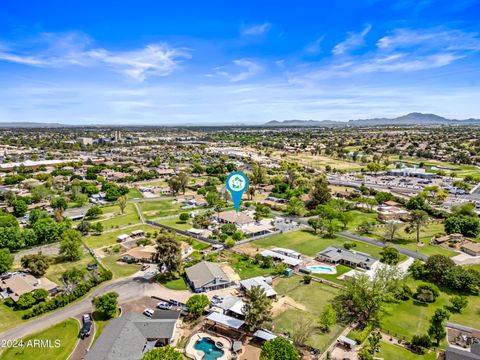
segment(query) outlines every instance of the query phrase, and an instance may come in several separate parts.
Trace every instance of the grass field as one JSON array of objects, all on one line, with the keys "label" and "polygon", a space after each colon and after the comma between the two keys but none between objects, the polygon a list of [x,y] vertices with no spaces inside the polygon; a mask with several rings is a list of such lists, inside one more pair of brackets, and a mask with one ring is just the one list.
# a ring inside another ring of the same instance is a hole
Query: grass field
[{"label": "grass field", "polygon": [[[416,251],[420,253],[428,256],[440,254],[450,257],[458,255],[458,252],[452,251],[436,246],[430,244],[431,239],[435,234],[444,234],[444,225],[440,223],[429,223],[420,233],[420,241],[424,244],[421,246],[416,245],[416,234],[409,234],[405,231],[406,225],[402,225],[396,234],[395,239],[392,243],[412,251]],[[375,226],[374,233],[369,236],[378,240],[383,240],[384,228]]]},{"label": "grass field", "polygon": [[135,188],[130,188],[128,195],[127,193],[127,198],[130,199],[139,198],[143,198],[143,196],[142,192]]},{"label": "grass field", "polygon": [[[79,323],[73,319],[68,319],[47,329],[23,339],[24,344],[24,348],[7,348],[1,355],[1,360],[20,359],[24,359],[29,360],[34,359],[38,360],[67,359],[69,355],[74,349],[78,339],[78,335],[80,328]],[[38,347],[28,346],[30,340],[34,339],[43,340],[49,340],[53,346],[47,347]],[[60,341],[60,347],[55,347],[55,341]]]},{"label": "grass field", "polygon": [[121,257],[121,253],[117,253],[103,258],[101,260],[110,271],[112,271],[114,278],[122,278],[127,277],[135,273],[140,270],[141,266],[137,264],[129,264],[121,262],[116,261]]},{"label": "grass field", "polygon": [[327,238],[323,238],[309,230],[300,230],[271,236],[255,241],[250,245],[257,247],[267,248],[276,247],[283,247],[292,249],[306,255],[312,256],[330,246],[342,247],[345,242],[357,244],[354,250],[366,253],[376,257],[380,257],[381,248],[376,246],[357,241],[351,240],[341,236],[338,236],[332,239]]},{"label": "grass field", "polygon": [[169,289],[174,290],[186,290],[189,288],[183,277],[181,277],[178,279],[171,280],[169,281],[161,282],[162,285]]},{"label": "grass field", "polygon": [[193,209],[180,209],[185,204],[178,203],[173,199],[166,199],[162,200],[140,201],[138,204],[141,210],[145,217],[149,219],[153,218],[166,216],[171,215],[178,214],[182,212],[187,212]]},{"label": "grass field", "polygon": [[[135,208],[133,204],[129,203],[126,207],[122,216],[118,205],[113,205],[101,208],[104,212],[104,213],[99,220],[95,220],[94,222],[101,222],[104,228],[104,230],[108,230],[124,226],[135,224],[140,222],[140,219]],[[115,212],[115,216],[110,216]]]},{"label": "grass field", "polygon": [[[347,226],[346,230],[349,231],[355,230],[361,223],[367,220],[371,221],[373,224],[378,223],[377,218],[378,218],[378,214],[374,212],[370,213],[363,212],[358,210],[353,210],[346,212],[352,215],[352,221],[347,224]],[[341,222],[335,219],[333,223],[337,225],[338,229],[343,229]]]},{"label": "grass field", "polygon": [[[273,286],[280,296],[286,295],[305,307],[306,311],[295,308],[289,308],[274,318],[275,331],[278,333],[291,333],[293,330],[298,318],[309,318],[313,320],[315,325],[317,325],[324,305],[328,304],[337,294],[338,290],[332,287],[317,282],[313,282],[308,285],[303,284],[301,277],[296,276],[279,279]],[[321,350],[325,350],[328,346],[342,332],[342,327],[338,325],[334,325],[329,333],[315,332],[307,343],[312,346]]]},{"label": "grass field", "polygon": [[436,360],[436,354],[432,352],[433,353],[429,353],[422,355],[418,355],[398,346],[389,343],[385,341],[381,341],[380,346],[380,352],[376,356],[380,357],[386,360],[394,360],[398,359],[405,360]]},{"label": "grass field", "polygon": [[276,152],[272,155],[276,157],[281,157],[286,160],[295,161],[302,165],[312,167],[318,169],[324,170],[327,165],[340,170],[342,169],[346,169],[350,171],[359,171],[363,166],[359,163],[347,160],[338,159],[322,155],[313,155],[309,152],[297,153],[299,154],[286,153],[285,157],[282,156],[284,152]]},{"label": "grass field", "polygon": [[24,321],[22,318],[23,314],[29,310],[23,310],[15,311],[11,308],[3,304],[3,300],[0,304],[0,332],[10,328],[14,327]]},{"label": "grass field", "polygon": [[174,218],[172,218],[159,220],[155,221],[157,222],[164,225],[170,226],[170,227],[182,230],[187,230],[192,228],[192,225],[188,222],[186,222],[180,221],[178,217]]},{"label": "grass field", "polygon": [[[442,291],[434,303],[427,305],[416,304],[412,299],[395,304],[389,304],[387,307],[387,314],[383,319],[381,327],[386,330],[392,335],[400,337],[405,337],[409,339],[416,334],[424,334],[427,330],[429,326],[429,321],[436,309],[449,304],[449,295]],[[472,327],[478,327],[478,321],[480,314],[480,296],[468,296],[469,303],[466,309],[460,314],[452,314],[449,321]],[[414,292],[416,287],[423,282],[410,279],[408,279],[408,284]]]},{"label": "grass field", "polygon": [[147,225],[137,225],[124,229],[114,230],[102,233],[101,235],[93,235],[87,236],[84,240],[87,246],[94,248],[99,248],[105,246],[112,245],[117,243],[117,237],[122,234],[129,234],[135,230],[143,230],[147,232],[153,233],[159,230],[153,226]]},{"label": "grass field", "polygon": [[237,254],[231,254],[223,252],[221,261],[227,261],[228,263],[242,279],[245,279],[258,276],[267,276],[271,275],[275,272],[276,268],[275,267],[267,268],[262,268],[257,265],[253,263],[251,258],[242,256]]},{"label": "grass field", "polygon": [[61,276],[65,271],[75,267],[79,269],[86,269],[86,266],[90,263],[95,262],[94,258],[89,254],[86,251],[82,256],[80,260],[72,262],[70,261],[66,261],[58,263],[52,263],[47,270],[45,276],[50,280],[60,285],[62,285]]}]

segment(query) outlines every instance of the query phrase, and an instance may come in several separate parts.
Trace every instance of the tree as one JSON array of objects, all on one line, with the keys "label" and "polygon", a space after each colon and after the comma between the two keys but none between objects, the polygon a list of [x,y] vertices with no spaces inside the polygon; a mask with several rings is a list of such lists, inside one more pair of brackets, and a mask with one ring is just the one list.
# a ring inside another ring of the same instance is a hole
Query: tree
[{"label": "tree", "polygon": [[68,229],[62,233],[62,237],[60,243],[60,248],[59,253],[64,256],[64,258],[71,261],[75,261],[80,259],[82,255],[82,249],[81,234],[77,231],[72,229]]},{"label": "tree", "polygon": [[371,354],[374,355],[379,347],[380,347],[380,342],[382,337],[380,333],[381,332],[376,331],[374,333],[373,331],[369,337],[368,336],[369,349]]},{"label": "tree", "polygon": [[45,301],[47,298],[49,294],[47,290],[43,289],[39,288],[41,289],[37,289],[32,292],[32,295],[37,303],[40,302]]},{"label": "tree", "polygon": [[257,187],[257,186],[266,182],[267,178],[266,170],[257,163],[253,161],[252,166],[251,183]]},{"label": "tree", "polygon": [[378,321],[380,313],[383,311],[385,303],[393,300],[398,289],[401,285],[402,274],[395,268],[381,267],[374,273],[372,280],[367,274],[359,274],[346,280],[345,285],[334,299],[333,305],[338,317],[341,321],[352,322],[366,323]]},{"label": "tree", "polygon": [[34,276],[39,277],[43,276],[46,272],[50,264],[50,261],[48,257],[40,253],[36,254],[24,255],[21,259],[21,264],[23,268],[28,269],[30,273]]},{"label": "tree", "polygon": [[433,303],[439,295],[440,294],[438,289],[435,285],[431,284],[420,284],[417,288],[415,295],[414,293],[414,298],[418,301],[424,303]]},{"label": "tree", "polygon": [[183,222],[187,222],[188,221],[190,217],[189,213],[181,213],[179,216],[179,220]]},{"label": "tree", "polygon": [[54,209],[58,209],[62,212],[66,210],[68,206],[67,201],[64,197],[56,197],[51,200],[51,207]]},{"label": "tree", "polygon": [[88,219],[96,219],[100,217],[103,213],[103,210],[97,206],[92,206],[94,207],[89,208],[85,215],[85,218]]},{"label": "tree", "polygon": [[26,214],[28,210],[28,206],[24,200],[22,199],[16,199],[12,201],[13,213],[16,217],[22,217]]},{"label": "tree", "polygon": [[165,234],[159,234],[156,243],[156,253],[155,257],[158,264],[159,271],[168,279],[176,276],[180,273],[181,269],[182,262],[181,255],[181,248],[179,243],[173,236]]},{"label": "tree", "polygon": [[353,221],[354,217],[354,215],[350,212],[340,212],[339,214],[338,212],[337,218],[342,224],[343,230],[347,229],[348,224]]},{"label": "tree", "polygon": [[410,266],[409,266],[408,270],[414,279],[421,279],[424,275],[426,271],[425,270],[424,264],[419,260],[417,259],[416,258]]},{"label": "tree", "polygon": [[429,348],[432,346],[432,342],[430,338],[427,334],[423,335],[415,335],[413,336],[410,344],[413,349],[421,353],[424,353],[424,348]]},{"label": "tree", "polygon": [[178,178],[180,189],[183,193],[184,195],[186,191],[186,186],[188,185],[189,177],[187,173],[182,171],[182,172],[179,173]]},{"label": "tree", "polygon": [[321,229],[324,222],[321,219],[317,218],[310,218],[309,220],[308,218],[308,223],[313,229],[316,234],[317,232],[317,231]]},{"label": "tree", "polygon": [[320,175],[314,180],[312,189],[310,194],[311,198],[311,201],[308,208],[316,208],[320,204],[325,204],[330,200],[331,196],[330,188],[328,186],[328,181],[325,175]]},{"label": "tree", "polygon": [[414,210],[411,212],[410,219],[410,224],[406,227],[405,232],[410,233],[416,232],[416,242],[419,243],[420,241],[420,232],[423,227],[424,227],[428,220],[428,215],[425,211],[421,210]]},{"label": "tree", "polygon": [[307,343],[314,331],[314,327],[312,318],[304,317],[300,317],[295,321],[292,332],[291,336],[294,343],[298,346],[303,346]]},{"label": "tree", "polygon": [[427,207],[427,205],[423,196],[418,195],[411,198],[409,200],[406,204],[405,207],[409,210],[425,210]]},{"label": "tree", "polygon": [[304,211],[304,203],[300,198],[296,197],[292,197],[288,202],[286,209],[286,213],[289,215],[302,215]]},{"label": "tree", "polygon": [[358,227],[358,231],[362,234],[371,234],[373,230],[374,226],[374,225],[373,221],[369,220],[364,220]]},{"label": "tree", "polygon": [[182,360],[183,358],[180,352],[179,352],[169,345],[163,347],[150,350],[143,356],[141,360]]},{"label": "tree", "polygon": [[221,201],[221,199],[220,194],[216,191],[211,191],[206,194],[206,200],[209,207],[214,207],[220,203]]},{"label": "tree", "polygon": [[399,251],[395,248],[387,246],[388,247],[384,247],[380,253],[381,257],[380,261],[383,263],[390,265],[397,265],[400,260],[400,255]]},{"label": "tree", "polygon": [[10,250],[8,249],[0,249],[0,274],[7,272],[12,268],[13,262],[14,257],[10,254]]},{"label": "tree", "polygon": [[63,283],[65,286],[65,293],[68,294],[72,293],[76,288],[79,283],[85,278],[85,272],[83,269],[79,269],[75,267],[72,268],[67,270],[62,274],[61,279]]},{"label": "tree", "polygon": [[445,276],[455,265],[452,259],[443,255],[433,255],[429,257],[424,266],[425,271],[428,277],[432,282],[441,284]]},{"label": "tree", "polygon": [[392,222],[388,222],[390,223],[387,223],[384,229],[384,233],[383,237],[385,241],[393,241],[395,237],[395,235],[400,228],[400,226],[398,223]]},{"label": "tree", "polygon": [[84,235],[86,235],[90,232],[92,225],[90,222],[83,220],[77,225],[76,229]]},{"label": "tree", "polygon": [[252,286],[245,294],[245,304],[243,309],[245,313],[245,323],[247,328],[251,331],[261,327],[265,324],[271,322],[272,318],[272,306],[271,301],[266,295],[263,288],[259,286]]},{"label": "tree", "polygon": [[49,243],[57,241],[59,236],[59,228],[57,223],[51,218],[42,218],[35,222],[35,223],[32,227],[37,237],[39,244]]},{"label": "tree", "polygon": [[27,293],[22,294],[19,298],[16,303],[16,306],[20,309],[27,309],[33,306],[36,302],[36,301],[31,292],[27,292]]},{"label": "tree", "polygon": [[429,334],[431,338],[435,339],[437,347],[440,343],[440,339],[441,340],[446,337],[445,324],[445,320],[449,318],[450,314],[446,309],[442,308],[436,309],[434,314],[430,321],[430,326],[428,330],[428,334]]},{"label": "tree", "polygon": [[331,304],[327,304],[323,307],[322,312],[320,318],[320,326],[324,332],[329,332],[331,327],[332,326],[337,323],[337,318],[336,313],[332,305]]},{"label": "tree", "polygon": [[91,223],[90,230],[96,234],[101,234],[103,232],[104,228],[102,223],[101,222],[97,222],[92,224]]},{"label": "tree", "polygon": [[172,176],[167,181],[171,191],[172,191],[173,194],[176,194],[181,190],[182,186],[181,180],[177,177],[179,176]]},{"label": "tree", "polygon": [[468,302],[468,298],[465,296],[454,295],[450,299],[451,306],[449,306],[452,312],[459,313],[461,313],[463,309],[467,308]]},{"label": "tree", "polygon": [[473,217],[474,216],[458,215],[450,216],[444,221],[445,231],[449,234],[456,233],[460,233],[465,236],[470,237],[476,237],[480,232],[480,221],[477,216]]},{"label": "tree", "polygon": [[118,293],[114,292],[110,292],[103,295],[96,297],[92,298],[92,303],[97,311],[102,314],[105,318],[109,319],[114,317],[117,312],[118,300]]},{"label": "tree", "polygon": [[201,295],[197,294],[195,294],[189,298],[186,304],[188,310],[191,315],[195,318],[197,318],[202,315],[206,307],[210,302],[207,296],[202,294]]},{"label": "tree", "polygon": [[122,214],[124,214],[127,203],[127,197],[124,195],[121,196],[117,198],[117,203],[119,207]]},{"label": "tree", "polygon": [[291,344],[288,340],[282,337],[278,337],[274,339],[267,341],[263,344],[260,356],[260,360],[299,360],[300,356],[295,346]]}]

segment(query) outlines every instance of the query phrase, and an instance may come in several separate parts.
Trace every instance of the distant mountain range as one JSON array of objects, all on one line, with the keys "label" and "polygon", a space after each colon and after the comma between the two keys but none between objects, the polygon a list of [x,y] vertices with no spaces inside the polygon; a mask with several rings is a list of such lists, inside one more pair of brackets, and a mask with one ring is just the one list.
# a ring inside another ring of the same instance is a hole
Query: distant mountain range
[{"label": "distant mountain range", "polygon": [[29,122],[18,122],[4,123],[0,122],[0,128],[54,128],[69,127],[69,125],[62,124],[58,123],[51,123]]},{"label": "distant mountain range", "polygon": [[419,126],[434,125],[480,125],[480,119],[469,119],[463,120],[449,119],[433,114],[427,114],[414,112],[394,118],[382,118],[362,119],[345,121],[323,120],[289,120],[279,121],[275,120],[267,122],[262,126],[271,127],[338,127],[353,126],[357,127],[368,126],[390,126],[415,125]]}]

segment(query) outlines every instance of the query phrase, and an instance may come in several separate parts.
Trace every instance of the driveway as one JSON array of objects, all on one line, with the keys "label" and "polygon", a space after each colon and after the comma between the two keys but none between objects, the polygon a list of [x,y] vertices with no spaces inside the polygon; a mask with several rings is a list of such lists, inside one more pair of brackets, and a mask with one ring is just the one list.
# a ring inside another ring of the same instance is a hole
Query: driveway
[{"label": "driveway", "polygon": [[70,317],[75,317],[80,314],[92,311],[92,298],[113,291],[119,293],[119,304],[125,303],[131,301],[147,296],[156,296],[169,299],[177,299],[185,301],[192,295],[189,291],[176,291],[165,288],[159,284],[155,283],[151,283],[141,277],[132,277],[124,279],[114,280],[100,286],[86,297],[68,306],[34,319],[2,333],[0,333],[0,340],[12,340],[22,338],[30,334],[38,332]]}]

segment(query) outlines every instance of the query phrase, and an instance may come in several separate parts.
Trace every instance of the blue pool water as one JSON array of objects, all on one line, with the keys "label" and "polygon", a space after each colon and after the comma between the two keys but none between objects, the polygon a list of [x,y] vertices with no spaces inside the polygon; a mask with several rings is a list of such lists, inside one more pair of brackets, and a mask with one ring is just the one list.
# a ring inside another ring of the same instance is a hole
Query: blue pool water
[{"label": "blue pool water", "polygon": [[215,360],[222,356],[224,353],[224,351],[218,348],[212,340],[206,338],[202,338],[202,339],[196,342],[194,346],[195,349],[201,351],[205,354],[203,358],[205,360]]},{"label": "blue pool water", "polygon": [[319,265],[315,266],[309,266],[308,269],[312,271],[314,273],[318,272],[325,273],[332,273],[334,272],[332,268]]}]

